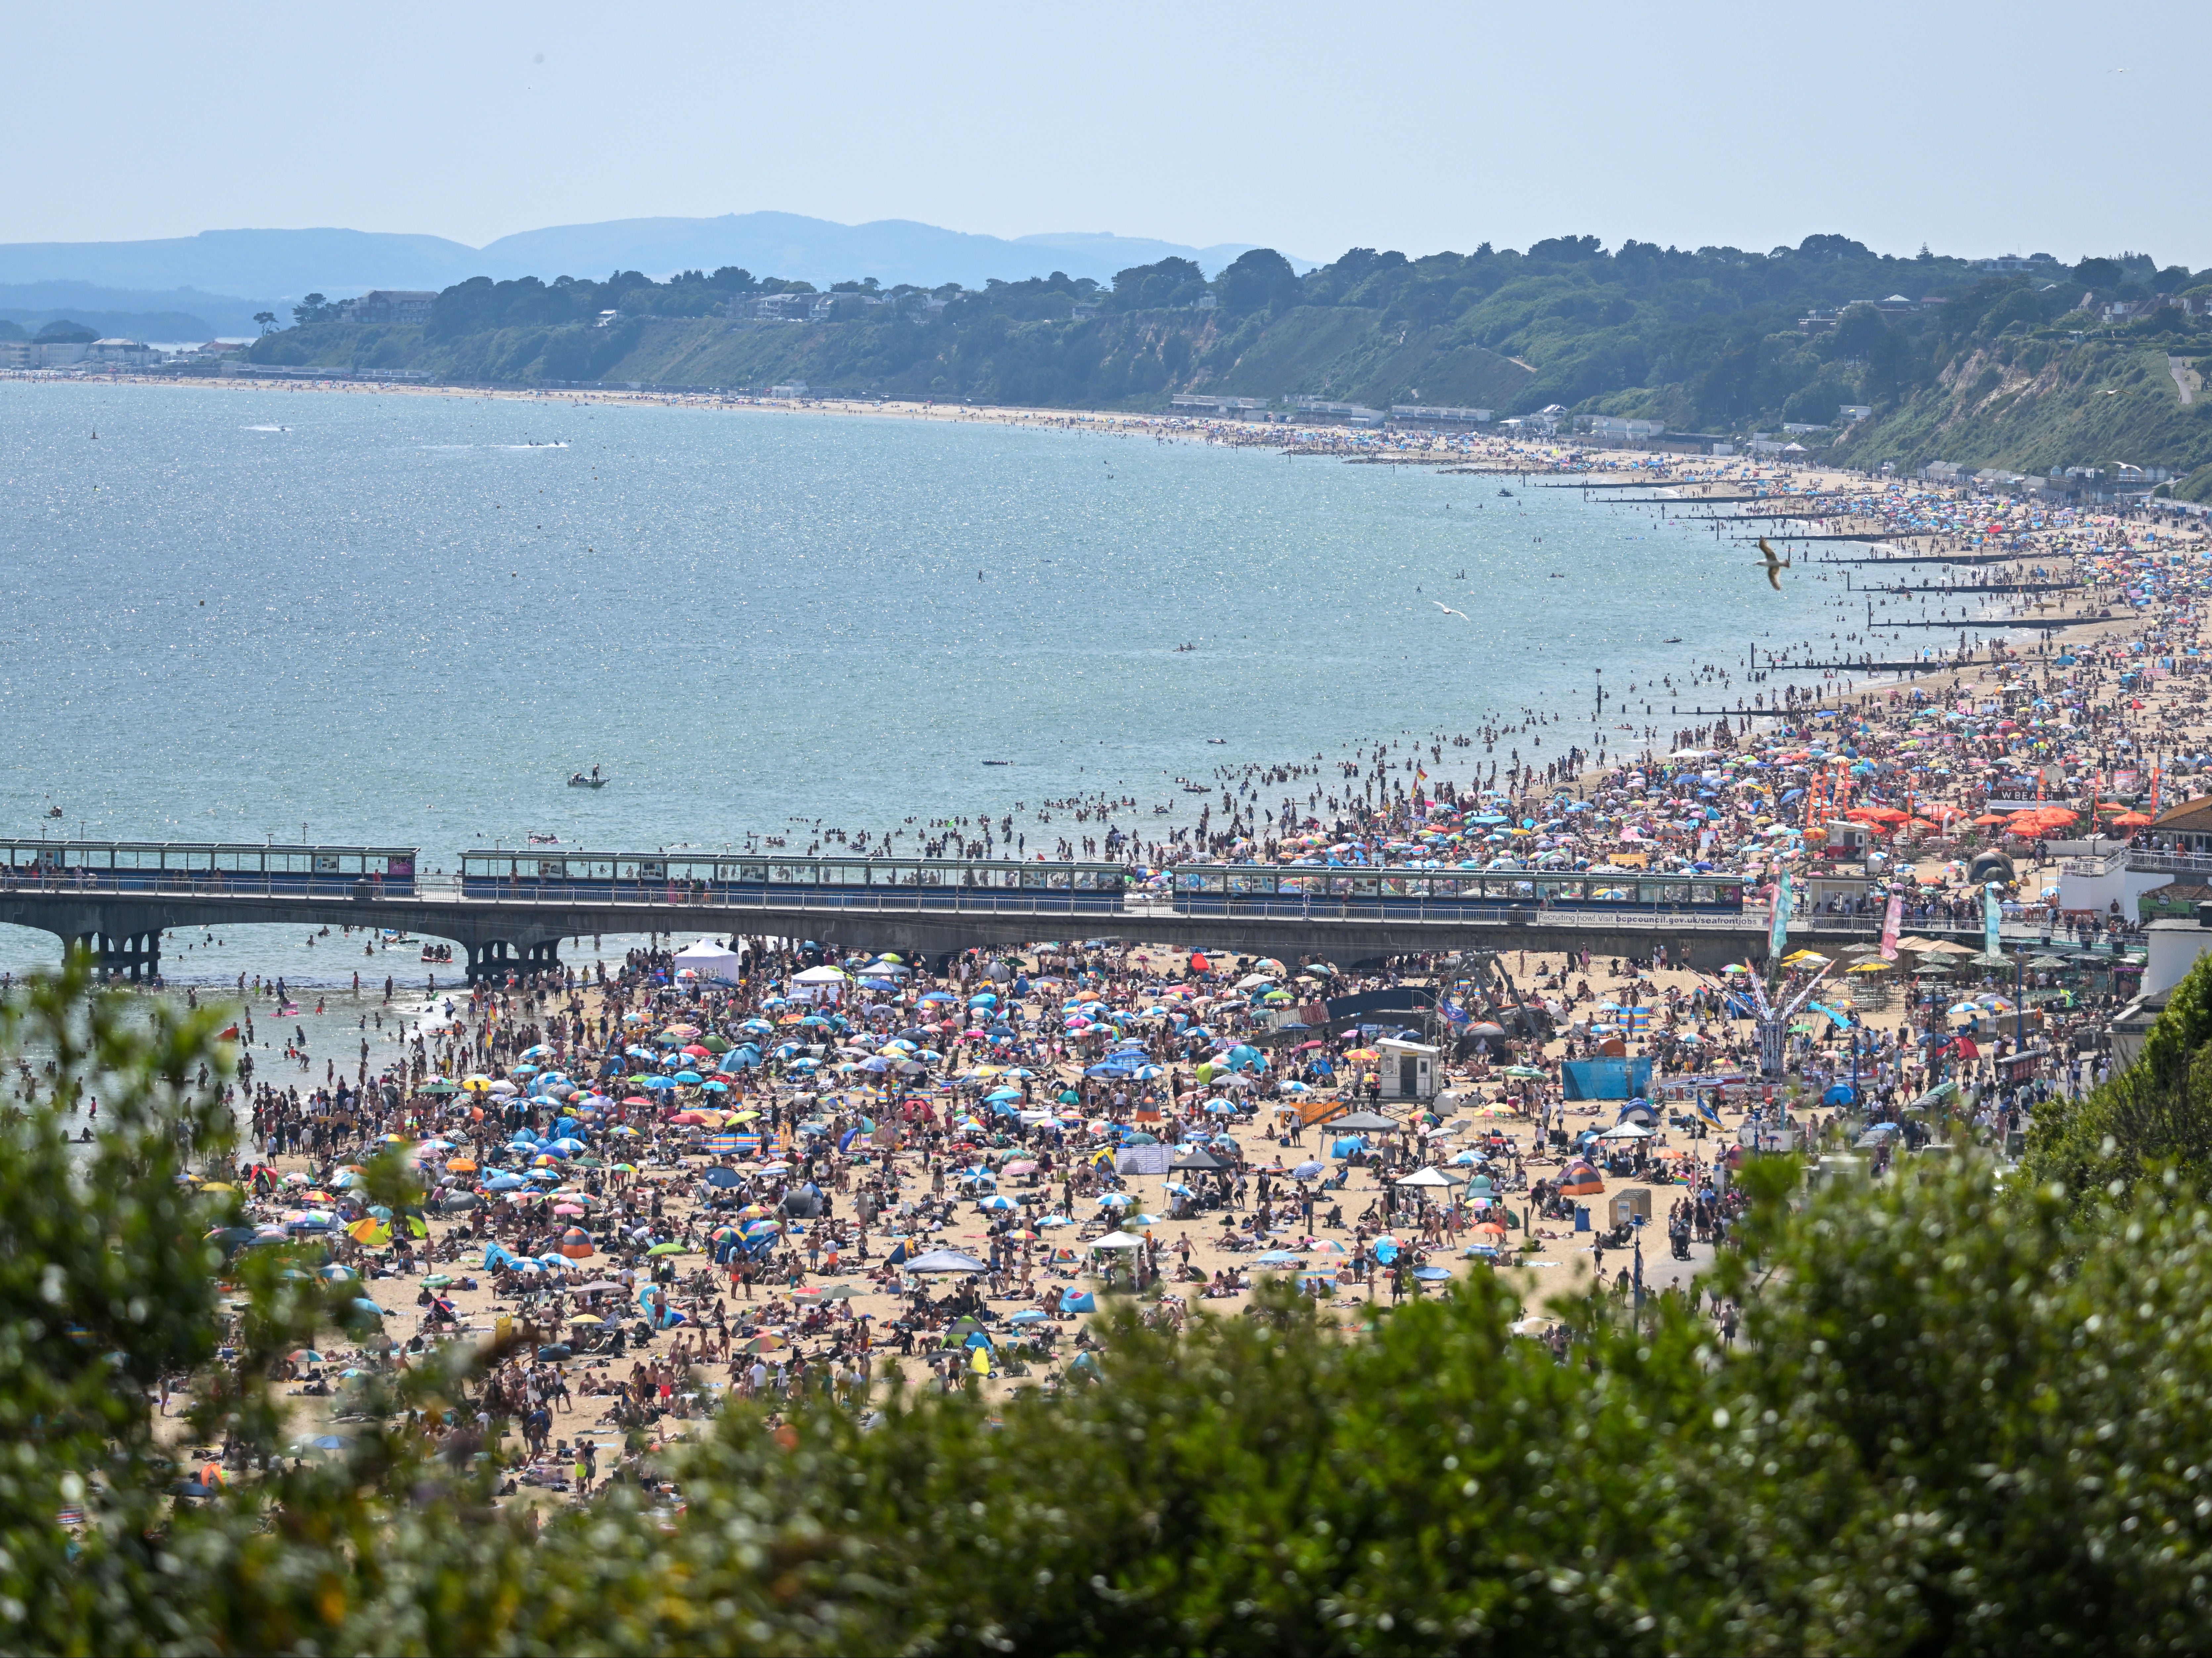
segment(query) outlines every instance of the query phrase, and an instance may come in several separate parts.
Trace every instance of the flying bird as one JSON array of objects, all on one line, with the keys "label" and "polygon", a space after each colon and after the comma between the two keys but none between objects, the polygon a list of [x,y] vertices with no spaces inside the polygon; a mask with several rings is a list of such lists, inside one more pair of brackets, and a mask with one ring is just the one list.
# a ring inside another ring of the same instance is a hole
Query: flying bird
[{"label": "flying bird", "polygon": [[1781,570],[1791,568],[1791,560],[1778,556],[1765,537],[1760,537],[1757,543],[1764,556],[1765,574],[1774,591],[1779,592],[1778,574]]},{"label": "flying bird", "polygon": [[1465,612],[1443,604],[1439,601],[1431,601],[1447,614],[1459,616],[1462,619],[1470,619]]}]

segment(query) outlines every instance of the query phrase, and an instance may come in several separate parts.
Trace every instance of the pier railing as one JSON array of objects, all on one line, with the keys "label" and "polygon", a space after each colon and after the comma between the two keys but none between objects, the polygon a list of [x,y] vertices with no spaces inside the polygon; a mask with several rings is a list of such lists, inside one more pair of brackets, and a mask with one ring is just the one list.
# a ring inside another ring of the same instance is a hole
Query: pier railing
[{"label": "pier railing", "polygon": [[2154,848],[2151,849],[2130,849],[2124,854],[2126,866],[2132,871],[2185,874],[2212,874],[2212,855]]},{"label": "pier railing", "polygon": [[[644,908],[726,917],[747,914],[951,917],[1018,916],[1058,921],[1221,923],[1386,923],[1419,928],[1548,928],[1664,934],[1759,934],[1768,924],[1756,908],[1735,911],[1624,905],[1554,906],[1540,901],[1486,902],[1445,897],[1292,894],[1221,895],[1141,890],[1011,889],[952,884],[886,887],[784,886],[695,887],[678,883],[515,884],[492,892],[454,875],[419,875],[403,884],[351,874],[266,876],[240,872],[128,872],[0,867],[0,893],[36,893],[58,896],[343,902],[367,926],[421,920],[396,913],[402,905],[425,904],[490,913],[550,909],[621,911]],[[1807,912],[1792,917],[1791,935],[1878,937],[1882,916]],[[1978,940],[1980,926],[1926,916],[1906,924],[1911,931],[1933,936]],[[2016,940],[2039,932],[2036,923],[2007,922],[2003,936]]]},{"label": "pier railing", "polygon": [[0,865],[0,893],[141,896],[345,900],[359,897],[404,899],[420,897],[427,883],[418,878],[390,881],[375,874],[135,870]]}]

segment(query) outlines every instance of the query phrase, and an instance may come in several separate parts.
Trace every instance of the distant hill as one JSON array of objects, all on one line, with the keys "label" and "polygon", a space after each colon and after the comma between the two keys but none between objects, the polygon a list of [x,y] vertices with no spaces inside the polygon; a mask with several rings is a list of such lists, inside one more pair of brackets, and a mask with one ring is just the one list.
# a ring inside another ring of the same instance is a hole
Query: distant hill
[{"label": "distant hill", "polygon": [[256,311],[277,309],[276,302],[236,298],[185,287],[162,291],[109,288],[88,282],[56,281],[0,285],[0,318],[19,324],[33,333],[47,322],[64,318],[82,321],[104,335],[164,342],[207,339],[219,337],[249,337],[260,331],[252,319]]},{"label": "distant hill", "polygon": [[660,279],[685,270],[739,266],[817,284],[873,277],[885,286],[957,282],[969,287],[1049,274],[1054,269],[1106,282],[1120,269],[1180,256],[1216,271],[1250,247],[1249,243],[1201,248],[1102,234],[1044,234],[1013,240],[893,220],[850,226],[786,213],[758,212],[709,218],[652,218],[550,228],[501,238],[481,250],[434,236],[329,229],[241,229],[204,232],[193,237],[129,242],[0,244],[0,285],[64,281],[143,290],[188,287],[240,298],[272,295],[289,303],[313,291],[340,298],[374,288],[441,289],[474,276],[595,278],[616,270],[637,270]]},{"label": "distant hill", "polygon": [[2212,465],[2212,276],[2135,254],[1996,271],[1950,257],[1883,257],[1843,236],[1815,235],[1792,249],[1601,247],[1593,236],[1420,258],[1360,248],[1302,273],[1275,252],[1254,249],[1212,274],[1179,255],[1119,270],[1109,284],[1063,272],[971,290],[911,284],[819,294],[810,282],[728,264],[659,283],[634,270],[563,284],[479,276],[442,290],[427,325],[356,327],[315,313],[252,349],[269,364],[417,369],[458,382],[631,382],[753,390],[802,380],[818,392],[1064,407],[1166,409],[1178,392],[1259,398],[1281,409],[1302,395],[1382,409],[1393,404],[1469,406],[1517,414],[1604,415],[1663,422],[1670,433],[1784,437],[1852,465],[1953,463],[2030,471],[2126,463],[2189,475]]},{"label": "distant hill", "polygon": [[72,281],[112,288],[159,290],[190,287],[242,300],[267,296],[289,300],[316,291],[341,295],[378,286],[435,289],[465,279],[483,268],[477,250],[438,238],[337,229],[242,230],[206,231],[192,237],[127,242],[0,244],[0,285]]},{"label": "distant hill", "polygon": [[504,237],[487,246],[470,272],[501,279],[532,275],[549,280],[564,273],[581,277],[632,269],[661,278],[682,270],[737,266],[826,288],[837,281],[873,278],[886,288],[904,284],[933,287],[951,282],[979,288],[993,279],[1012,281],[1060,271],[1106,282],[1119,270],[1179,256],[1216,272],[1253,246],[1231,243],[1203,249],[1103,234],[1027,236],[1012,241],[895,219],[851,226],[786,213],[757,212],[703,219],[655,218],[553,228]]}]

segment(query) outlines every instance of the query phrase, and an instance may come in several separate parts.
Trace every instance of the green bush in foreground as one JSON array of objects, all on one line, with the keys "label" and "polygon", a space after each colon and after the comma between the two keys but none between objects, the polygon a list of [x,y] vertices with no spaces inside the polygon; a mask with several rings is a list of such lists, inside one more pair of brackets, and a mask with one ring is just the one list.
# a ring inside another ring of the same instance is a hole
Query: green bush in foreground
[{"label": "green bush in foreground", "polygon": [[[211,1052],[207,1021],[125,1018],[76,975],[33,992],[27,1035],[101,1097],[107,1140],[73,1165],[46,1112],[0,1127],[0,1648],[9,1651],[1356,1653],[2033,1653],[2196,1651],[2212,1605],[2212,1218],[2179,1177],[2147,1176],[2125,1206],[2084,1206],[2050,1184],[2006,1190],[1979,1161],[1803,1199],[1787,1162],[1754,1163],[1755,1215],[1718,1278],[1747,1308],[1737,1347],[1667,1298],[1636,1329],[1603,1298],[1562,1309],[1579,1337],[1566,1363],[1510,1331],[1521,1310],[1491,1279],[1344,1327],[1288,1296],[1175,1338],[1114,1322],[1101,1382],[992,1413],[964,1397],[896,1395],[872,1424],[811,1405],[775,1435],[736,1410],[696,1448],[668,1454],[687,1508],[659,1515],[622,1491],[531,1535],[491,1507],[465,1441],[443,1461],[401,1433],[364,1436],[344,1466],[290,1473],[173,1514],[138,1391],[165,1366],[210,1363],[216,1309],[204,1244],[215,1200],[181,1195],[172,1124],[216,1132],[188,1078]],[[249,1378],[344,1304],[258,1250],[245,1269]],[[204,1388],[205,1430],[276,1448],[271,1401],[252,1383]],[[467,1362],[410,1376],[391,1403],[473,1417]],[[54,1515],[80,1491],[94,1521],[72,1546]]]},{"label": "green bush in foreground", "polygon": [[2136,1063],[2076,1102],[2056,1101],[2038,1110],[2027,1139],[2027,1163],[2039,1179],[2060,1182],[2081,1201],[2094,1204],[2131,1192],[2145,1177],[2172,1169],[2196,1192],[2212,1199],[2212,956],[2206,956],[2175,986],[2164,1011],[2150,1029]]}]

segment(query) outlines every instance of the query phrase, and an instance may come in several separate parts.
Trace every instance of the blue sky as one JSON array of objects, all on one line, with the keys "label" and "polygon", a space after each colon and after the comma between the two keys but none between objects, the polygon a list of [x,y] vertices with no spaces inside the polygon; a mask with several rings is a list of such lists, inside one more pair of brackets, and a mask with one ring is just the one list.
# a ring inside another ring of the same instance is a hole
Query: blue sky
[{"label": "blue sky", "polygon": [[123,0],[86,13],[48,6],[10,19],[0,241],[139,239],[248,225],[428,232],[475,244],[539,225],[774,208],[848,222],[896,216],[997,235],[1101,229],[1202,245],[1248,239],[1322,260],[1354,244],[1425,252],[1572,234],[1760,248],[1839,231],[1887,252],[2152,252],[2160,262],[2212,265],[2212,233],[2195,187],[2212,8],[2160,0],[2115,13],[2042,1],[1806,9],[1770,4],[763,4],[384,3],[368,8]]}]

